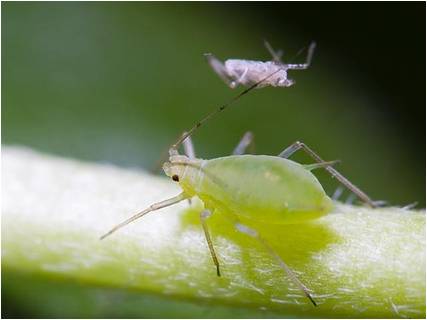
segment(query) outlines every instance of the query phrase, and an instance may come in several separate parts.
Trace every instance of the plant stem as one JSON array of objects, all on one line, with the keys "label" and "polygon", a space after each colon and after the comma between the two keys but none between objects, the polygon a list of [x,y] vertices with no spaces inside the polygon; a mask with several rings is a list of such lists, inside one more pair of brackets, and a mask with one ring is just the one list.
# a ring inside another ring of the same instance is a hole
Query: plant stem
[{"label": "plant stem", "polygon": [[[11,280],[16,273],[38,277],[49,277],[55,281],[73,280],[88,288],[103,286],[109,290],[131,290],[142,295],[160,295],[166,299],[181,298],[185,301],[197,301],[230,308],[222,316],[233,317],[233,310],[254,310],[256,317],[262,309],[284,316],[315,317],[425,317],[425,212],[395,208],[371,209],[337,203],[333,212],[313,222],[291,225],[255,225],[259,231],[313,293],[319,307],[315,308],[288,279],[276,262],[253,240],[235,232],[220,215],[213,215],[208,222],[221,266],[222,277],[217,277],[198,218],[202,205],[194,198],[191,206],[186,202],[151,213],[102,241],[98,238],[113,226],[153,203],[180,194],[180,188],[171,181],[141,171],[117,168],[111,165],[88,163],[46,155],[24,148],[3,146],[2,162],[3,186],[2,227],[2,257],[3,279]],[[161,305],[154,310],[140,310],[139,316],[161,314],[165,306]],[[7,281],[9,287],[20,281]],[[125,315],[127,311],[123,310],[116,315]],[[31,289],[31,282],[27,282],[27,290]]]}]

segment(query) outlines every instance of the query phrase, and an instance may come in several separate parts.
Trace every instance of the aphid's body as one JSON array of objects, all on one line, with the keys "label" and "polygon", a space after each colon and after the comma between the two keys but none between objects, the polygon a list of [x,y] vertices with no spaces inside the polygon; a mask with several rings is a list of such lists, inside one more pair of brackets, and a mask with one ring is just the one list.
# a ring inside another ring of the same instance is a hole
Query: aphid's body
[{"label": "aphid's body", "polygon": [[[315,306],[316,304],[307,287],[301,283],[292,271],[275,251],[256,230],[245,225],[243,221],[265,222],[271,224],[279,224],[294,223],[316,218],[328,213],[333,207],[332,201],[327,195],[311,170],[323,167],[345,186],[370,206],[376,205],[370,198],[332,167],[333,162],[325,162],[311,149],[303,143],[296,142],[284,150],[277,156],[253,155],[243,155],[252,140],[252,134],[246,133],[231,156],[208,160],[197,159],[190,138],[193,132],[213,116],[220,112],[243,95],[256,88],[268,85],[277,86],[288,86],[292,84],[286,75],[287,69],[304,69],[308,67],[314,48],[314,43],[310,46],[306,65],[286,65],[279,62],[279,55],[267,45],[275,61],[266,62],[239,60],[228,60],[224,66],[216,59],[211,56],[207,58],[215,70],[224,80],[236,79],[228,83],[232,87],[241,84],[251,86],[241,93],[198,122],[187,132],[183,134],[169,150],[169,161],[163,165],[164,173],[182,186],[183,192],[177,196],[154,204],[111,229],[101,239],[150,212],[172,205],[195,196],[199,197],[204,202],[205,210],[199,215],[212,258],[217,270],[217,275],[220,276],[220,267],[208,229],[207,220],[212,213],[225,214],[236,230],[258,240]],[[298,150],[303,150],[317,162],[315,164],[303,165],[287,159]],[[178,148],[183,143],[186,155],[179,155]]]},{"label": "aphid's body", "polygon": [[191,162],[193,166],[174,166],[173,162],[165,164],[165,171],[168,176],[178,175],[181,186],[186,194],[192,196],[196,195],[203,201],[207,209],[229,213],[256,221],[278,224],[283,224],[316,218],[330,211],[332,207],[332,202],[314,175],[302,165],[293,161],[277,157],[262,155],[237,155],[207,160],[192,160],[179,155],[181,163]]},{"label": "aphid's body", "polygon": [[[230,78],[242,85],[246,86],[250,86],[265,78],[270,74],[275,73],[269,80],[262,83],[258,88],[269,86],[278,87],[290,87],[295,82],[292,80],[287,78],[287,72],[288,68],[287,65],[271,61],[265,61],[267,62],[250,60],[234,59],[227,59],[224,64]],[[235,87],[235,84],[230,87]]]},{"label": "aphid's body", "polygon": [[258,83],[257,88],[260,88],[268,86],[279,87],[291,87],[296,82],[293,80],[288,78],[287,70],[300,70],[307,69],[310,65],[315,46],[314,42],[310,45],[307,56],[306,62],[302,64],[289,64],[281,62],[280,57],[282,53],[276,53],[266,41],[265,45],[273,57],[273,61],[259,61],[240,59],[227,59],[224,64],[211,54],[205,54],[209,63],[213,69],[223,80],[231,88],[236,88],[238,85],[251,86]]}]

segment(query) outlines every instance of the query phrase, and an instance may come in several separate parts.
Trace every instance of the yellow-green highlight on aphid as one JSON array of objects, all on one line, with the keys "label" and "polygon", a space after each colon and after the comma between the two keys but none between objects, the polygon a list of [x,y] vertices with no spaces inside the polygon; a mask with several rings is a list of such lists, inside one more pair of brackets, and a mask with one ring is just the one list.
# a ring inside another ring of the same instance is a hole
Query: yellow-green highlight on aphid
[{"label": "yellow-green highlight on aphid", "polygon": [[290,160],[274,156],[258,155],[234,155],[210,160],[190,159],[180,156],[173,157],[170,162],[165,163],[163,167],[166,174],[178,180],[185,194],[191,197],[198,196],[208,209],[231,213],[261,222],[270,223],[296,222],[309,219],[316,218],[330,211],[332,207],[332,201],[325,193],[322,187],[316,178],[305,166]]},{"label": "yellow-green highlight on aphid", "polygon": [[[237,231],[256,239],[271,255],[290,278],[316,307],[316,305],[309,288],[300,281],[294,273],[257,230],[244,224],[242,221],[248,221],[272,224],[283,224],[296,223],[317,218],[332,211],[333,203],[311,170],[323,167],[345,186],[368,205],[373,207],[377,204],[332,167],[336,162],[325,162],[311,149],[302,142],[296,142],[287,148],[277,156],[257,155],[244,155],[245,151],[252,141],[252,133],[246,133],[234,150],[233,155],[209,160],[196,159],[190,136],[203,124],[212,117],[255,88],[277,72],[275,72],[256,83],[198,122],[187,132],[182,135],[169,149],[169,161],[163,164],[164,173],[181,186],[183,192],[172,198],[154,204],[123,222],[117,225],[101,237],[101,240],[119,229],[150,212],[169,206],[196,196],[204,203],[204,209],[200,214],[200,219],[211,255],[216,268],[217,275],[220,276],[220,263],[215,252],[206,220],[213,214],[224,215]],[[307,153],[317,162],[309,165],[302,165],[286,158],[301,149]],[[179,154],[178,149],[183,143],[185,155]]]}]

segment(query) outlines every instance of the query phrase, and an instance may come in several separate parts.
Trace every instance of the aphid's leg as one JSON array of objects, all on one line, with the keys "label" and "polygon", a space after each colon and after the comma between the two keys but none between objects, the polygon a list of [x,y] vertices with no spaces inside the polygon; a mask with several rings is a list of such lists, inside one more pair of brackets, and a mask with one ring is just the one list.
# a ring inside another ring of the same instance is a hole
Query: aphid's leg
[{"label": "aphid's leg", "polygon": [[[195,159],[196,157],[194,146],[192,140],[190,136],[188,136],[183,142],[184,154],[190,159]],[[193,204],[192,203],[191,198],[189,198],[188,201],[189,205]],[[188,132],[184,132],[183,135],[186,135],[187,133]]]},{"label": "aphid's leg", "polygon": [[278,50],[277,53],[272,47],[268,41],[264,40],[264,45],[271,55],[273,59],[273,61],[277,62],[282,64],[281,57],[283,56],[283,52],[282,50]]},{"label": "aphid's leg", "polygon": [[[196,158],[194,146],[192,140],[190,136],[188,136],[183,142],[183,146],[185,155],[190,159],[194,159]],[[182,134],[187,134],[187,132],[185,132]]]},{"label": "aphid's leg", "polygon": [[234,89],[238,84],[239,83],[235,81],[234,82],[232,77],[227,70],[224,64],[218,59],[213,55],[210,53],[205,53],[204,55],[206,58],[209,64],[212,68],[218,75],[230,88]]},{"label": "aphid's leg", "polygon": [[311,171],[316,169],[323,168],[330,166],[334,166],[336,164],[340,162],[340,160],[333,160],[335,161],[320,162],[312,164],[304,165],[303,165],[305,169]]},{"label": "aphid's leg", "polygon": [[231,82],[230,85],[231,88],[235,88],[237,85],[242,84],[245,82],[243,81],[246,76],[249,69],[250,68],[245,68],[244,72],[243,72],[237,80]]},{"label": "aphid's leg", "polygon": [[382,200],[377,200],[373,201],[376,206],[379,207],[385,206],[388,205],[388,201]]},{"label": "aphid's leg", "polygon": [[238,231],[246,234],[258,240],[264,247],[277,261],[282,268],[293,282],[298,285],[298,286],[312,303],[314,306],[318,306],[314,300],[309,292],[310,291],[297,277],[291,269],[287,265],[283,260],[266,241],[261,237],[257,231],[242,224],[238,222],[239,223],[235,223],[235,227]]},{"label": "aphid's leg", "polygon": [[182,193],[172,198],[168,199],[162,201],[151,205],[146,209],[136,214],[130,218],[119,224],[115,226],[109,231],[107,233],[100,237],[100,241],[101,240],[110,235],[119,229],[136,220],[148,213],[154,211],[167,207],[189,198],[185,193]]},{"label": "aphid's leg", "polygon": [[221,276],[220,271],[220,266],[212,243],[209,231],[207,225],[206,221],[212,214],[210,210],[203,210],[200,214],[200,218],[201,222],[204,232],[207,243],[212,257],[212,259],[216,267],[217,272],[217,276],[220,277]]},{"label": "aphid's leg", "polygon": [[344,189],[341,185],[337,187],[333,194],[331,198],[333,199],[331,200],[337,201],[340,197],[342,194],[344,190]]},{"label": "aphid's leg", "polygon": [[418,202],[413,202],[413,203],[406,205],[401,208],[403,210],[409,210],[415,208],[418,204]]},{"label": "aphid's leg", "polygon": [[253,141],[254,137],[253,133],[249,131],[247,131],[242,138],[238,144],[233,151],[232,155],[240,155],[244,154],[246,150],[249,145],[253,145]]},{"label": "aphid's leg", "polygon": [[[331,166],[326,166],[325,168],[330,174],[331,172],[332,177],[338,180],[347,188],[363,201],[372,207],[377,207],[377,204],[367,195]],[[286,158],[290,157],[292,154],[301,149],[304,151],[315,160],[320,163],[324,162],[322,158],[306,145],[304,143],[297,141],[279,154],[279,157]]]},{"label": "aphid's leg", "polygon": [[288,68],[288,69],[295,70],[301,70],[306,69],[310,66],[312,59],[315,47],[316,47],[316,43],[312,41],[308,49],[306,60],[306,62],[302,64],[286,64]]}]

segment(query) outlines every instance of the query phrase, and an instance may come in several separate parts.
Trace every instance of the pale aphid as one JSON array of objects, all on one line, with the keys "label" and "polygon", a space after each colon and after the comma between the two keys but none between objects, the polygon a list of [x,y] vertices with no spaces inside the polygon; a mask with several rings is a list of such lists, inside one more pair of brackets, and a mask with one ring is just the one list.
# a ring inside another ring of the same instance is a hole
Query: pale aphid
[{"label": "pale aphid", "polygon": [[[284,63],[281,61],[282,51],[275,52],[272,48],[269,43],[265,41],[265,45],[272,56],[273,60],[271,61],[259,61],[240,59],[228,59],[223,63],[210,53],[205,54],[206,57],[211,67],[229,87],[233,89],[240,85],[249,86],[258,83],[257,88],[269,86],[278,87],[291,87],[295,82],[294,80],[288,78],[288,70],[302,70],[306,69],[310,66],[313,54],[316,45],[314,41],[309,46],[305,63],[299,64]],[[267,79],[268,80],[260,81],[272,73],[276,73]]]},{"label": "pale aphid", "polygon": [[[253,136],[249,133],[245,134],[231,156],[208,160],[196,159],[190,136],[202,125],[211,118],[225,109],[242,96],[259,86],[280,71],[280,68],[254,84],[195,124],[189,131],[184,133],[169,149],[169,161],[163,164],[164,173],[180,184],[182,191],[179,195],[154,204],[117,225],[101,237],[102,239],[148,213],[197,196],[204,204],[205,209],[200,213],[200,219],[208,245],[218,276],[220,276],[220,264],[214,249],[206,221],[212,213],[225,215],[234,226],[236,230],[258,240],[277,262],[290,278],[310,300],[315,306],[316,304],[308,288],[298,279],[294,273],[261,235],[258,231],[243,224],[239,218],[244,218],[256,221],[278,224],[294,223],[317,218],[330,212],[333,207],[333,202],[326,194],[316,177],[310,171],[314,169],[323,167],[345,186],[370,206],[375,207],[375,202],[332,167],[335,162],[325,162],[313,151],[303,143],[297,141],[277,156],[257,155],[244,155],[245,150],[251,143]],[[304,150],[315,160],[316,164],[304,165],[286,159],[300,149]],[[178,149],[184,143],[185,155],[179,154]],[[261,193],[260,190],[269,190]]]}]

